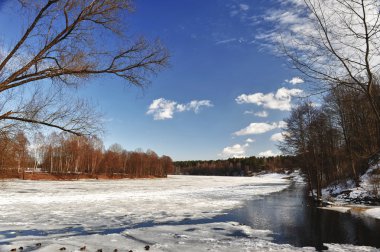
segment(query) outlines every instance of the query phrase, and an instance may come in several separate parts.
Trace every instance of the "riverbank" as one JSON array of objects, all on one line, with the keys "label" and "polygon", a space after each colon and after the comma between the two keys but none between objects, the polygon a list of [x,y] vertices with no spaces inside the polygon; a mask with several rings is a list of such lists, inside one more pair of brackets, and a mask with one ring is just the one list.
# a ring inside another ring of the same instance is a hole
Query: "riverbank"
[{"label": "riverbank", "polygon": [[326,205],[323,209],[336,211],[353,214],[369,216],[373,218],[380,219],[380,164],[376,164],[368,169],[367,172],[360,177],[360,185],[356,188],[354,181],[351,180],[329,186],[322,191],[324,205]]}]

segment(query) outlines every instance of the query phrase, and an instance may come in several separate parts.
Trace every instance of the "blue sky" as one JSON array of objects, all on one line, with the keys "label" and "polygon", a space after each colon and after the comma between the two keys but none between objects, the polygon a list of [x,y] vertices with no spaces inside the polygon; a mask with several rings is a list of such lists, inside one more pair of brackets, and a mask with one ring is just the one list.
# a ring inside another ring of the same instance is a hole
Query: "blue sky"
[{"label": "blue sky", "polygon": [[[264,15],[270,10],[279,9],[283,7],[278,1],[264,0],[238,1],[232,0],[209,0],[205,1],[189,0],[163,0],[157,1],[135,0],[136,11],[125,20],[133,36],[143,35],[152,40],[159,38],[171,53],[170,66],[156,76],[151,78],[151,84],[143,89],[127,85],[124,81],[116,78],[108,78],[94,79],[79,89],[78,93],[94,102],[105,115],[106,132],[103,137],[106,147],[116,142],[128,150],[139,148],[155,150],[159,155],[170,155],[174,160],[205,159],[215,159],[239,156],[263,155],[278,152],[276,145],[279,139],[283,119],[288,115],[290,107],[301,93],[304,84],[298,73],[288,67],[286,59],[279,57],[259,37],[271,28]],[[4,15],[0,20],[0,30],[5,31],[11,29],[4,21]]]}]

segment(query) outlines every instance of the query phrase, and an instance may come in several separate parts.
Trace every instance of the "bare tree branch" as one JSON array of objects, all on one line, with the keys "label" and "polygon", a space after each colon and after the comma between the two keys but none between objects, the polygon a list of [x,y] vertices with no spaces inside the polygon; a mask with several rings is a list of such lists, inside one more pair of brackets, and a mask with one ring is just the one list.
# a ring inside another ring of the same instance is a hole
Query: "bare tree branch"
[{"label": "bare tree branch", "polygon": [[[369,102],[378,121],[380,122],[380,113],[376,98],[373,93],[375,83],[374,78],[379,75],[380,68],[380,26],[379,22],[380,18],[380,2],[373,0],[360,0],[356,1],[336,0],[303,0],[304,8],[302,12],[305,20],[309,26],[303,31],[301,31],[297,34],[283,34],[286,39],[282,40],[282,46],[283,52],[291,61],[294,67],[310,78],[327,86],[344,85],[366,95]],[[289,27],[282,27],[284,33],[290,32],[285,29],[295,29],[291,26]],[[288,42],[294,39],[294,43]]]},{"label": "bare tree branch", "polygon": [[[169,54],[159,41],[149,42],[142,38],[129,38],[123,27],[124,17],[133,10],[132,2],[128,0],[44,0],[40,1],[28,0],[18,0],[22,7],[34,16],[26,30],[0,63],[0,96],[10,91],[19,92],[20,89],[46,85],[47,81],[63,83],[65,87],[81,81],[108,75],[117,76],[130,84],[142,87],[149,82],[149,77],[157,73],[167,65]],[[20,104],[17,108],[0,107],[0,121],[13,121],[48,126],[72,133],[80,134],[90,132],[94,129],[90,124],[95,122],[92,117],[86,117],[66,108],[63,104],[58,104],[42,95],[39,104],[22,99],[16,101]],[[99,38],[106,35],[111,41],[104,41]],[[92,115],[97,114],[93,111],[86,110]],[[123,45],[117,48],[115,44]],[[76,107],[80,111],[84,108]]]}]

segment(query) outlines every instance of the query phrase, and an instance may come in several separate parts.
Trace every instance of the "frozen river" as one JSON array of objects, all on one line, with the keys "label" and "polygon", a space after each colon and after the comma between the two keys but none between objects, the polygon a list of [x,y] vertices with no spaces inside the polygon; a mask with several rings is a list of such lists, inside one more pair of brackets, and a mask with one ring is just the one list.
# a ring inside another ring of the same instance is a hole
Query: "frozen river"
[{"label": "frozen river", "polygon": [[[86,251],[96,251],[100,248],[104,251],[130,251],[145,251],[144,247],[149,245],[150,251],[295,251],[315,251],[314,247],[296,247],[292,245],[278,243],[274,231],[264,226],[256,227],[243,221],[237,221],[230,218],[231,212],[243,209],[247,201],[258,200],[272,193],[281,191],[289,187],[290,181],[277,174],[271,174],[257,177],[212,177],[190,176],[170,176],[166,179],[121,180],[105,181],[90,180],[76,181],[20,181],[16,180],[0,182],[0,251],[9,251],[13,248],[23,247],[23,251],[57,251],[64,247],[68,251],[78,251],[86,245]],[[337,244],[327,244],[329,251],[378,251],[376,248]]]}]

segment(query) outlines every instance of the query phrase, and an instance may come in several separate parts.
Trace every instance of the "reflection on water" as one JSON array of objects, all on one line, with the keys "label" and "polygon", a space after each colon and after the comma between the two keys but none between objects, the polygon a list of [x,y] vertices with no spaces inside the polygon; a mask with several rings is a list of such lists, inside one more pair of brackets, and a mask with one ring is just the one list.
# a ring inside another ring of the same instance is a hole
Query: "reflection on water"
[{"label": "reflection on water", "polygon": [[294,184],[291,187],[281,192],[268,195],[261,199],[248,201],[244,208],[234,210],[230,215],[241,223],[248,225],[256,229],[263,229],[270,230],[274,232],[273,238],[275,243],[288,243],[297,246],[313,246],[321,249],[323,243],[336,243],[360,245],[364,245],[376,247],[380,248],[380,220],[375,219],[363,216],[357,216],[349,214],[315,208],[308,200],[305,194],[306,191],[304,185]]}]

